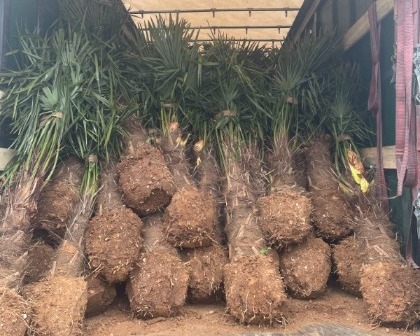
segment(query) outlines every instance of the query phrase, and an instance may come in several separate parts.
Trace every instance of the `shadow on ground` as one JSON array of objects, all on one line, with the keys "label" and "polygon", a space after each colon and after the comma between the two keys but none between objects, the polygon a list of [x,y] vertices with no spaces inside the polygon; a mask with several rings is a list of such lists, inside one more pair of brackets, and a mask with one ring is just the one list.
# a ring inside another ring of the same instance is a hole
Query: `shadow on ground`
[{"label": "shadow on ground", "polygon": [[236,336],[376,336],[379,334],[359,330],[352,328],[344,326],[330,325],[312,325],[308,326],[297,332],[291,333],[243,333]]}]

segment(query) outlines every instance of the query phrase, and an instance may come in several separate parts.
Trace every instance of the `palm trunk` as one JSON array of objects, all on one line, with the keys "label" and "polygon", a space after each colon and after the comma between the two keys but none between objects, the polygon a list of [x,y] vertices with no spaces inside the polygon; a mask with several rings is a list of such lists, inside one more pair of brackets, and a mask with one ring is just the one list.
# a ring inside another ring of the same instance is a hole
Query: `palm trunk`
[{"label": "palm trunk", "polygon": [[240,148],[241,144],[229,138],[224,147],[226,182],[226,188],[225,192],[227,217],[226,230],[229,247],[229,262],[224,268],[227,311],[243,323],[259,324],[282,320],[282,305],[285,299],[285,294],[282,280],[276,265],[272,259],[260,252],[265,248],[265,241],[258,225],[255,207],[256,198],[255,189],[243,157],[237,157],[235,150]]},{"label": "palm trunk", "polygon": [[[356,231],[356,235],[361,242],[362,248],[360,255],[362,262],[360,289],[363,297],[368,306],[368,310],[371,317],[379,322],[396,324],[404,326],[411,325],[419,320],[420,304],[420,292],[418,286],[420,282],[420,271],[410,268],[402,258],[397,241],[392,238],[392,225],[383,210],[377,205],[370,206],[360,205],[361,210]],[[364,200],[364,204],[372,202]]]},{"label": "palm trunk", "polygon": [[278,248],[301,242],[309,235],[312,230],[311,220],[312,206],[310,200],[304,190],[296,185],[292,165],[292,153],[290,149],[289,139],[286,133],[280,131],[274,144],[273,152],[269,159],[269,163],[272,180],[268,195],[260,198],[258,202],[260,217],[260,226],[264,236],[270,244]]},{"label": "palm trunk", "polygon": [[348,236],[353,231],[354,227],[351,211],[348,205],[340,194],[338,182],[334,175],[330,152],[330,138],[327,136],[318,136],[310,144],[307,152],[308,170],[309,186],[312,203],[314,208],[313,215],[313,219],[317,234],[325,239],[332,241]]},{"label": "palm trunk", "polygon": [[121,162],[118,166],[118,173],[119,183],[123,196],[123,202],[142,216],[156,212],[168,205],[176,191],[176,187],[172,177],[159,150],[147,143],[147,136],[139,121],[131,117],[124,125],[129,135],[125,139],[126,148]]},{"label": "palm trunk", "polygon": [[97,202],[97,213],[90,222],[85,235],[86,243],[86,253],[89,259],[89,264],[91,268],[98,270],[101,275],[110,283],[121,282],[125,281],[132,270],[138,258],[142,246],[141,231],[143,224],[140,218],[130,209],[125,207],[122,201],[116,180],[117,169],[115,164],[111,162],[103,165],[101,176],[101,189],[99,192]]},{"label": "palm trunk", "polygon": [[[94,210],[95,197],[93,189],[88,189],[81,197],[68,219],[66,232],[63,240],[56,253],[56,257],[49,276],[40,282],[29,285],[25,290],[25,294],[31,303],[33,312],[32,319],[32,326],[39,334],[58,335],[80,335],[87,304],[87,283],[82,275],[84,268],[84,233]],[[92,157],[88,165],[97,165],[96,160]]]},{"label": "palm trunk", "polygon": [[22,284],[28,256],[28,251],[32,235],[31,222],[36,212],[37,207],[36,203],[41,187],[43,174],[32,179],[28,172],[21,171],[16,183],[12,190],[5,191],[2,201],[8,203],[2,207],[4,212],[3,220],[1,224],[0,235],[0,286],[19,290]]},{"label": "palm trunk", "polygon": [[219,182],[219,169],[215,159],[210,151],[200,149],[196,151],[197,158],[199,162],[197,166],[197,171],[199,178],[199,188],[213,199],[212,210],[215,212],[213,226],[213,242],[212,246],[185,250],[181,253],[189,271],[190,278],[189,285],[189,301],[196,303],[204,303],[220,301],[222,297],[223,275],[223,268],[227,261],[227,254],[225,249],[222,245],[221,229],[220,224],[221,198]]},{"label": "palm trunk", "polygon": [[183,262],[181,260],[176,249],[167,243],[164,236],[164,227],[160,214],[154,214],[144,218],[145,225],[144,232],[144,248],[136,266],[131,274],[127,287],[127,292],[130,302],[131,310],[138,316],[143,318],[166,317],[178,314],[181,308],[185,303],[188,285],[188,273]]},{"label": "palm trunk", "polygon": [[173,246],[183,248],[194,248],[211,246],[213,243],[215,214],[212,196],[197,188],[196,184],[191,175],[188,161],[185,154],[185,145],[178,123],[172,123],[166,132],[161,145],[165,155],[165,159],[170,170],[178,190],[167,208],[163,219],[166,227],[166,238]]},{"label": "palm trunk", "polygon": [[[36,202],[39,195],[44,174],[40,174],[34,178],[30,177],[29,172],[22,171],[13,190],[6,192],[2,195],[2,201],[8,203],[3,205],[4,214],[1,228],[0,247],[0,287],[3,294],[0,304],[0,315],[2,323],[0,325],[0,334],[9,335],[23,335],[26,331],[31,310],[28,305],[19,295],[28,262],[28,252],[32,235],[31,222],[36,214],[37,206]],[[56,175],[60,175],[62,171],[66,169],[66,165],[64,162],[57,170]],[[15,317],[7,318],[11,313]],[[53,205],[50,211],[54,211]]]},{"label": "palm trunk", "polygon": [[46,186],[41,193],[38,202],[38,211],[33,221],[34,226],[48,231],[52,239],[59,241],[63,238],[66,230],[67,221],[73,209],[77,204],[79,200],[79,189],[83,175],[83,170],[80,161],[75,158],[69,158],[61,168],[57,170],[50,182]]}]

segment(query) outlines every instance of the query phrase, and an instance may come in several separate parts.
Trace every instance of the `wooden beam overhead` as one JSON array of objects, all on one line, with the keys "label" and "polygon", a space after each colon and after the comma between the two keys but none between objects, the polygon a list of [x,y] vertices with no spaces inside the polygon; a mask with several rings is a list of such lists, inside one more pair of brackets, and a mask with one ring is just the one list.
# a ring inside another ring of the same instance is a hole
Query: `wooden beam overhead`
[{"label": "wooden beam overhead", "polygon": [[297,41],[309,22],[316,11],[321,1],[322,0],[314,0],[311,6],[308,10],[305,17],[296,32],[295,37],[294,35],[294,40]]},{"label": "wooden beam overhead", "polygon": [[[365,34],[369,32],[370,29],[369,24],[368,11],[362,15],[362,16],[346,33],[343,38],[343,45],[345,50],[349,49],[359,41]],[[385,16],[391,12],[394,7],[394,0],[377,0],[377,16],[379,21],[385,18]]]},{"label": "wooden beam overhead", "polygon": [[[383,146],[382,151],[384,169],[396,169],[396,165],[395,146]],[[377,162],[377,147],[371,147],[369,148],[365,148],[361,149],[361,157],[363,162],[365,166],[376,166]]]}]

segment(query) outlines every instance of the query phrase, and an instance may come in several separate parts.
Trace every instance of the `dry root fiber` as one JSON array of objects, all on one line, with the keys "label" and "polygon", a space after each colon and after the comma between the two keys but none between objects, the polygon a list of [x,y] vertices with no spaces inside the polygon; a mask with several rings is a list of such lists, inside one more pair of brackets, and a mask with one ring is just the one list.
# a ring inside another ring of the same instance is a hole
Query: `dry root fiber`
[{"label": "dry root fiber", "polygon": [[[181,255],[187,267],[189,274],[189,282],[188,301],[194,303],[207,303],[221,301],[224,295],[223,290],[223,270],[224,266],[227,262],[227,251],[221,246],[221,229],[219,223],[219,209],[217,200],[220,196],[219,183],[219,168],[210,148],[203,149],[204,142],[200,141],[194,147],[197,163],[195,172],[198,179],[200,189],[199,193],[203,194],[207,201],[203,203],[206,208],[205,212],[211,214],[212,220],[210,234],[214,235],[214,241],[211,246],[192,249],[186,249],[181,251]],[[207,225],[211,224],[208,221]]]},{"label": "dry root fiber", "polygon": [[292,163],[294,179],[296,181],[297,185],[304,189],[304,190],[308,190],[307,168],[307,163],[305,155],[305,151],[302,149],[298,149],[300,150],[295,151],[292,156]]},{"label": "dry root fiber", "polygon": [[18,294],[13,290],[6,288],[0,288],[0,336],[25,336],[27,328],[30,314],[30,307],[28,303]]},{"label": "dry root fiber", "polygon": [[28,251],[31,239],[31,235],[19,230],[12,234],[0,235],[0,287],[15,288],[20,288],[23,281],[28,258]]},{"label": "dry root fiber", "polygon": [[87,306],[85,316],[89,317],[97,315],[103,313],[113,302],[116,296],[116,290],[114,286],[108,283],[100,277],[95,274],[92,274],[86,278],[87,286]]},{"label": "dry root fiber", "polygon": [[295,190],[298,188],[284,188],[283,190],[277,191],[259,199],[258,203],[260,218],[259,224],[262,232],[267,242],[271,245],[277,247],[283,247],[295,243],[301,242],[312,230],[310,219],[312,208],[309,198],[304,194]]},{"label": "dry root fiber", "polygon": [[60,336],[65,335],[74,336],[83,334],[82,325],[87,302],[87,285],[83,278],[56,276],[58,277],[51,277],[30,285],[25,290],[25,295],[29,298],[33,313],[31,327],[33,335],[37,335]]},{"label": "dry root fiber", "polygon": [[53,276],[57,275],[64,276],[70,276],[77,277],[81,275],[83,268],[84,260],[84,256],[83,252],[79,246],[73,242],[64,239],[56,251],[55,259],[52,264],[51,271],[50,269],[49,275]]},{"label": "dry root fiber", "polygon": [[167,244],[163,236],[163,230],[161,216],[157,214],[145,219],[146,226],[144,231],[145,237],[145,250],[141,255],[134,270],[131,274],[127,287],[127,293],[129,298],[131,309],[138,317],[146,318],[165,317],[176,315],[185,303],[187,294],[189,275],[175,248]]},{"label": "dry root fiber", "polygon": [[214,302],[220,299],[222,295],[223,279],[223,269],[227,261],[227,254],[225,249],[219,244],[215,244],[209,247],[184,250],[182,253],[183,260],[185,260],[187,269],[189,274],[189,293],[188,298],[190,302],[197,303],[203,303]]},{"label": "dry root fiber", "polygon": [[334,175],[333,170],[330,152],[330,137],[326,136],[319,136],[313,140],[306,153],[308,165],[309,188],[311,192],[311,198],[314,209],[312,217],[318,234],[324,238],[330,240],[335,240],[340,239],[350,234],[354,228],[354,224],[351,211],[348,205],[340,194],[338,183]]},{"label": "dry root fiber", "polygon": [[118,166],[119,176],[119,184],[124,197],[124,202],[141,215],[146,215],[155,212],[169,204],[172,197],[176,191],[176,187],[173,181],[171,174],[166,165],[162,154],[158,149],[146,143],[146,136],[141,126],[137,120],[128,122],[127,130],[130,134],[126,140],[126,150],[123,158],[121,162]]},{"label": "dry root fiber", "polygon": [[194,248],[210,246],[214,241],[214,226],[217,221],[217,212],[215,202],[210,194],[194,187],[187,187],[178,191],[174,196],[170,204],[166,209],[164,217],[164,221],[166,229],[166,239],[172,246],[183,248]]},{"label": "dry root fiber", "polygon": [[99,271],[105,278],[110,283],[125,281],[133,268],[135,263],[138,259],[142,243],[141,234],[141,229],[143,224],[140,218],[129,209],[121,207],[121,208],[106,210],[101,214],[95,216],[90,222],[85,234],[86,253],[89,259],[90,267]]},{"label": "dry root fiber", "polygon": [[227,215],[225,231],[228,239],[230,262],[224,268],[224,281],[227,307],[228,312],[243,323],[252,324],[270,323],[282,320],[282,305],[285,299],[284,286],[277,266],[271,257],[259,254],[267,247],[259,226],[256,208],[256,198],[263,188],[259,188],[261,180],[258,176],[250,176],[251,172],[259,172],[261,168],[255,149],[251,146],[240,162],[232,149],[239,145],[232,143],[226,149],[225,155],[227,159],[226,176],[226,209]]},{"label": "dry root fiber", "polygon": [[291,295],[298,298],[315,298],[321,295],[325,292],[331,268],[331,253],[329,245],[319,238],[310,237],[301,244],[292,246],[287,250],[280,254],[280,269],[284,278],[284,282]]},{"label": "dry root fiber", "polygon": [[363,261],[360,284],[363,298],[367,304],[370,316],[377,322],[407,326],[412,324],[420,319],[420,272],[409,268],[401,256],[398,243],[391,236],[391,225],[387,216],[378,206],[368,199],[364,199],[359,202],[361,210],[358,220],[357,236],[362,247],[361,257]]},{"label": "dry root fiber", "polygon": [[51,268],[55,255],[55,250],[49,245],[41,241],[34,243],[29,252],[28,263],[27,268],[25,273],[24,284],[28,284],[39,281],[46,276],[48,272]]},{"label": "dry root fiber", "polygon": [[379,262],[377,263],[364,265],[362,269],[361,286],[361,290],[365,301],[368,305],[369,314],[376,320],[386,323],[401,325],[411,325],[420,320],[420,274],[419,270],[415,270],[397,263],[389,262]]},{"label": "dry root fiber", "polygon": [[350,210],[347,204],[339,195],[339,191],[328,192],[327,190],[317,190],[319,191],[312,190],[312,197],[311,197],[314,210],[312,216],[317,234],[322,237],[329,240],[336,240],[344,237],[350,234],[354,230],[354,225],[350,215]]},{"label": "dry root fiber", "polygon": [[360,281],[362,264],[365,257],[363,255],[363,248],[361,242],[353,235],[342,240],[336,245],[332,245],[332,255],[335,266],[335,271],[337,274],[339,282],[344,290],[356,296],[361,296],[360,287]]},{"label": "dry root fiber", "polygon": [[242,323],[253,324],[272,323],[276,321],[280,321],[283,313],[282,306],[285,299],[284,289],[282,283],[279,273],[275,265],[270,257],[259,255],[253,255],[240,257],[226,265],[224,270],[225,278],[225,287],[227,306],[227,311]]},{"label": "dry root fiber", "polygon": [[57,169],[52,179],[41,193],[38,202],[38,212],[33,222],[34,226],[42,228],[47,230],[51,233],[53,238],[58,239],[64,235],[68,218],[71,214],[73,208],[79,200],[79,186],[81,182],[83,174],[83,164],[76,158],[70,158],[63,162]]}]

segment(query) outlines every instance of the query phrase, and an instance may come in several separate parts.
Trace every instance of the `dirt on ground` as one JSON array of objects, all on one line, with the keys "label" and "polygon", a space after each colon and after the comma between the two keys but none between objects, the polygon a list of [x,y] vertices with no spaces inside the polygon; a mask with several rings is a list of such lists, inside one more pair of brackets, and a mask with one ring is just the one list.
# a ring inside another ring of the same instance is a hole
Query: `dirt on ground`
[{"label": "dirt on ground", "polygon": [[[182,308],[178,316],[170,318],[158,318],[146,320],[137,319],[133,317],[129,307],[128,300],[124,297],[120,297],[108,311],[101,315],[89,318],[85,321],[84,336],[138,336],[142,335],[167,336],[184,336],[267,335],[272,336],[276,335],[339,336],[363,336],[392,335],[397,336],[420,335],[420,333],[410,329],[374,325],[368,316],[365,304],[361,299],[343,292],[336,283],[330,283],[328,290],[323,296],[315,300],[309,300],[287,299],[283,306],[284,315],[284,325],[276,322],[271,326],[240,325],[236,319],[226,313],[225,304],[211,305],[187,305]],[[340,330],[331,333],[318,331],[323,329]],[[300,334],[298,330],[304,330]],[[314,325],[318,327],[309,327]]]}]

